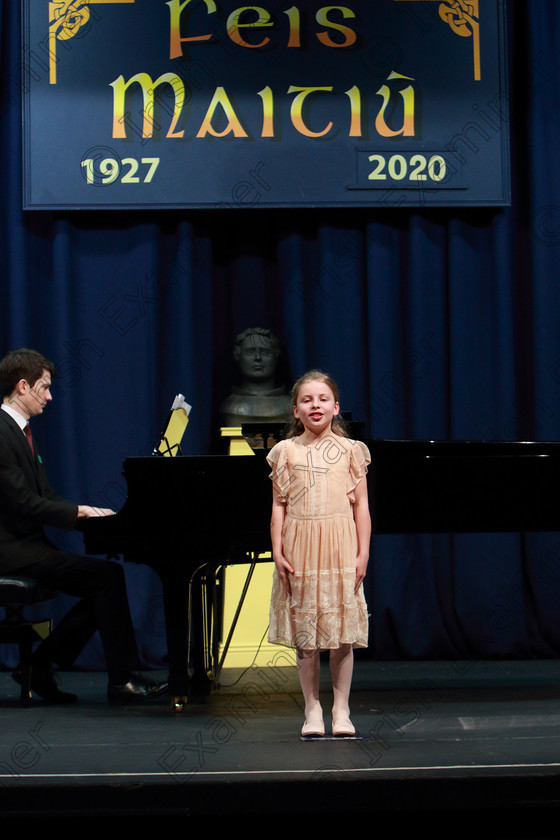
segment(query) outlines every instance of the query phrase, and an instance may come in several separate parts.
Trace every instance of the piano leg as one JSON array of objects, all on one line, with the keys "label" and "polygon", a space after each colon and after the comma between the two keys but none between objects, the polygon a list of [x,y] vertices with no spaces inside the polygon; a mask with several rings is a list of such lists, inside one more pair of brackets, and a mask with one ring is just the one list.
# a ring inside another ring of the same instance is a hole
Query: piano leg
[{"label": "piano leg", "polygon": [[189,659],[188,645],[189,641],[189,629],[190,619],[188,605],[188,579],[178,568],[165,570],[157,569],[161,580],[165,614],[168,656],[170,708],[176,712],[182,712],[187,702],[190,687],[188,663]]},{"label": "piano leg", "polygon": [[210,563],[210,569],[203,564],[192,576],[175,567],[157,569],[161,580],[165,614],[168,659],[170,707],[174,712],[182,712],[189,696],[205,696],[211,692],[214,657],[211,648],[216,611],[213,603],[214,569]]},{"label": "piano leg", "polygon": [[223,617],[223,583],[220,573],[223,569],[223,561],[205,561],[189,576],[176,567],[157,568],[162,584],[165,613],[168,655],[170,708],[176,712],[183,712],[188,696],[206,696],[216,686],[244,598],[249,585],[256,561],[254,557],[236,614],[221,659],[220,652]]},{"label": "piano leg", "polygon": [[192,684],[196,694],[207,694],[219,686],[219,678],[253,574],[258,559],[253,554],[242,558],[246,562],[252,560],[234,617],[221,653],[220,648],[222,644],[224,605],[224,578],[225,564],[221,561],[210,561],[200,566],[191,578],[190,591],[191,632],[195,641],[190,646],[191,660],[193,664]]}]

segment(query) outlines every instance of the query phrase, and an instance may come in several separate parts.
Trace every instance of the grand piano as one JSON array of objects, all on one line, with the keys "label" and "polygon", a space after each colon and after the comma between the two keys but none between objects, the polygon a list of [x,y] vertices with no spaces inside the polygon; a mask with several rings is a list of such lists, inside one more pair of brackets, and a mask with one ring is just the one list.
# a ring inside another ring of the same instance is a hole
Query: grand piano
[{"label": "grand piano", "polygon": [[[125,460],[123,470],[128,488],[127,502],[115,516],[88,520],[83,525],[86,552],[121,557],[126,561],[148,564],[158,572],[162,582],[168,646],[169,689],[175,711],[181,711],[189,694],[209,691],[215,679],[221,630],[216,592],[216,571],[230,564],[260,562],[270,549],[269,529],[271,494],[266,448],[252,456],[160,457],[133,457]],[[365,439],[373,459],[368,475],[369,495],[374,534],[398,533],[560,531],[560,443],[455,441],[394,441]]]},{"label": "grand piano", "polygon": [[270,470],[263,454],[243,456],[166,457],[154,456],[127,458],[122,466],[128,492],[125,504],[114,516],[86,519],[82,526],[86,553],[122,558],[126,562],[142,563],[152,567],[161,579],[165,614],[169,672],[169,692],[177,712],[181,710],[189,694],[207,694],[216,677],[217,655],[221,632],[217,573],[222,567],[237,563],[249,563],[250,570],[270,549],[269,529],[271,504]]}]

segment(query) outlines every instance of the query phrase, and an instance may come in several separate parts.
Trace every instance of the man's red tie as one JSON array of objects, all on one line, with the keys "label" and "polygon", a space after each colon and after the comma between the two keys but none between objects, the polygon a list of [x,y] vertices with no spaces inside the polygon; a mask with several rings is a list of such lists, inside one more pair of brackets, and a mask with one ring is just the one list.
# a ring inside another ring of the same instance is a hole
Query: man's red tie
[{"label": "man's red tie", "polygon": [[34,452],[34,450],[31,431],[29,423],[28,425],[27,423],[24,429],[27,440],[32,452]]}]

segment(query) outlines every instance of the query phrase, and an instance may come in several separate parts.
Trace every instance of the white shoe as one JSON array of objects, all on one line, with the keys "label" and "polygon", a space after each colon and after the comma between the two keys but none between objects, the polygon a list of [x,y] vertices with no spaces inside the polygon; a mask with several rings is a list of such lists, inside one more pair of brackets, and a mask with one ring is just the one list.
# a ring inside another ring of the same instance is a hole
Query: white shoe
[{"label": "white shoe", "polygon": [[350,737],[355,735],[355,729],[348,716],[343,716],[336,718],[333,717],[332,726],[332,735],[336,737],[344,737],[342,736]]},{"label": "white shoe", "polygon": [[322,736],[326,733],[322,716],[318,716],[306,719],[302,727],[301,734],[303,736]]}]

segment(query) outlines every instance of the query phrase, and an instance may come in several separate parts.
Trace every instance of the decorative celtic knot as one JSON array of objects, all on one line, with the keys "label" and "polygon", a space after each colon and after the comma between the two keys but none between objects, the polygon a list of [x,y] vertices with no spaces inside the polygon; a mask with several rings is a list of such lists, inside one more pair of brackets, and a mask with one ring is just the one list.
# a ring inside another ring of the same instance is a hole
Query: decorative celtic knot
[{"label": "decorative celtic knot", "polygon": [[480,31],[480,25],[478,20],[479,6],[479,0],[448,0],[447,4],[442,2],[439,7],[439,15],[450,27],[454,32],[462,37],[473,37],[474,69],[475,80],[480,80],[481,76]]},{"label": "decorative celtic knot", "polygon": [[[475,80],[480,81],[482,76],[481,61],[480,29],[479,14],[479,0],[448,0],[444,2],[436,1],[440,3],[438,11],[440,18],[447,23],[454,33],[462,37],[472,37],[473,41],[474,76]],[[435,0],[415,0],[419,2],[435,2]],[[394,0],[399,3],[402,0]]]},{"label": "decorative celtic knot", "polygon": [[452,29],[455,33],[463,37],[470,37],[473,33],[475,26],[475,20],[477,12],[476,4],[467,0],[453,0],[452,2],[442,3],[439,8],[439,15]]},{"label": "decorative celtic knot", "polygon": [[51,33],[56,35],[59,40],[67,40],[75,36],[81,27],[89,21],[90,17],[90,11],[86,2],[82,2],[82,0],[56,0],[50,3],[50,21],[49,26]]},{"label": "decorative celtic knot", "polygon": [[48,10],[49,22],[49,84],[56,84],[57,41],[66,41],[74,37],[90,20],[90,6],[94,4],[134,4],[136,0],[49,0]]}]

